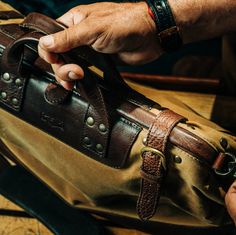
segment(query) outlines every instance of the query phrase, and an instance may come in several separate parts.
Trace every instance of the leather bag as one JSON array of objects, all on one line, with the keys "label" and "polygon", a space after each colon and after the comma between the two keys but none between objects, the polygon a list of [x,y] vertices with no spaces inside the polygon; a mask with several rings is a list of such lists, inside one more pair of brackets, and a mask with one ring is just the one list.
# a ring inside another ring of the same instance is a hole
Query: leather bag
[{"label": "leather bag", "polygon": [[106,216],[124,218],[135,220],[149,220],[154,223],[165,223],[198,226],[212,226],[228,224],[230,221],[223,202],[225,192],[235,176],[235,138],[204,124],[192,121],[170,109],[161,107],[159,104],[130,88],[123,80],[108,56],[94,51],[88,47],[77,48],[67,53],[60,55],[66,63],[78,63],[85,71],[85,79],[76,83],[72,91],[67,91],[58,84],[49,65],[39,58],[37,52],[37,43],[41,36],[63,30],[64,26],[45,16],[37,13],[31,13],[18,24],[6,24],[0,26],[0,49],[1,57],[0,70],[1,76],[0,80],[1,150],[2,154],[25,167],[68,203],[76,207]]}]

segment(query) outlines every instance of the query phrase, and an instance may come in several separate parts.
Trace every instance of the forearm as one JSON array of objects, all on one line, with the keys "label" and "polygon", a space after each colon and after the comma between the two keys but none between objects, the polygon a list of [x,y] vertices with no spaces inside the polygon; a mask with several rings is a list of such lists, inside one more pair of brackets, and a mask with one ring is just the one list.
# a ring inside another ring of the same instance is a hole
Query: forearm
[{"label": "forearm", "polygon": [[169,0],[170,5],[177,24],[179,26],[183,39],[184,43],[187,43],[211,38],[225,34],[232,31],[236,31],[236,0],[173,0]]}]

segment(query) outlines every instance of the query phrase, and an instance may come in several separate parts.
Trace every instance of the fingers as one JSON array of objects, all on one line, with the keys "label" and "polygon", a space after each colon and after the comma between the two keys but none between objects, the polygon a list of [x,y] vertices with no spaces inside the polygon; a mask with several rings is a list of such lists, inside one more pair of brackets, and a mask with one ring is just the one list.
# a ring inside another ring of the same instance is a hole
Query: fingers
[{"label": "fingers", "polygon": [[[70,81],[71,80],[81,79],[84,74],[82,69],[78,65],[72,64],[65,65],[58,54],[68,51],[75,47],[77,47],[81,45],[85,45],[90,43],[92,37],[93,39],[92,33],[85,33],[89,31],[87,27],[84,23],[78,27],[78,25],[69,28],[65,30],[55,34],[47,36],[41,38],[38,47],[38,52],[41,58],[42,58],[47,62],[53,65],[52,67],[55,73],[57,79],[64,88],[69,89],[73,88],[73,87]],[[81,40],[78,39],[81,38]]]},{"label": "fingers", "polygon": [[60,63],[62,64],[52,64],[52,67],[55,73],[55,77],[59,84],[61,84],[65,89],[70,90],[73,88],[75,80],[82,79],[84,75],[82,68],[77,65],[73,64],[66,64]]},{"label": "fingers", "polygon": [[67,81],[74,81],[80,79],[82,79],[84,75],[82,68],[75,64],[53,64],[52,66],[55,72],[55,75],[58,77],[62,80]]},{"label": "fingers", "polygon": [[236,182],[234,182],[231,186],[226,195],[225,200],[226,206],[228,211],[230,215],[236,224]]},{"label": "fingers", "polygon": [[86,6],[82,6],[81,4],[81,6],[73,8],[57,19],[57,21],[69,27],[73,25],[78,24],[84,19],[88,16],[89,12],[89,8]]},{"label": "fingers", "polygon": [[88,30],[88,28],[87,24],[80,23],[82,24],[76,25],[75,25],[60,32],[50,35],[42,37],[39,42],[39,47],[40,47],[47,52],[60,53],[65,52],[77,47],[84,45],[89,45],[93,39],[93,34],[90,32],[93,30]]},{"label": "fingers", "polygon": [[47,62],[51,64],[62,63],[62,61],[60,59],[59,55],[55,53],[49,53],[39,45],[38,46],[38,50],[39,56]]}]

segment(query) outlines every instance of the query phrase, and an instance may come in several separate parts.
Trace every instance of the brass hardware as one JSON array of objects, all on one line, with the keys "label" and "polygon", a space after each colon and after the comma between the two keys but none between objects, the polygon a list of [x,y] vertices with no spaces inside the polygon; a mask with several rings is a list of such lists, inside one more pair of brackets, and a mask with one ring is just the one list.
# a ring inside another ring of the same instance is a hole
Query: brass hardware
[{"label": "brass hardware", "polygon": [[177,155],[174,157],[174,159],[175,163],[179,164],[182,163],[182,158]]},{"label": "brass hardware", "polygon": [[4,73],[2,77],[4,81],[9,81],[11,78],[10,74],[8,73]]},{"label": "brass hardware", "polygon": [[94,118],[92,117],[88,117],[86,121],[87,125],[89,126],[93,126],[95,122]]},{"label": "brass hardware", "polygon": [[13,105],[18,105],[19,101],[17,98],[13,98],[12,101]]},{"label": "brass hardware", "polygon": [[166,159],[163,153],[160,151],[156,149],[149,147],[143,147],[141,150],[141,158],[145,152],[150,152],[160,157],[161,159],[162,165],[165,170],[166,170]]},{"label": "brass hardware", "polygon": [[6,99],[7,97],[7,93],[5,92],[1,92],[1,97],[2,99]]},{"label": "brass hardware", "polygon": [[99,127],[98,127],[100,132],[106,132],[107,130],[106,126],[104,124],[100,124]]},{"label": "brass hardware", "polygon": [[224,138],[221,138],[220,141],[221,146],[225,149],[226,149],[228,145],[228,141]]},{"label": "brass hardware", "polygon": [[96,146],[96,150],[99,152],[103,152],[103,146],[101,144],[97,144]]},{"label": "brass hardware", "polygon": [[15,81],[15,84],[18,86],[22,85],[22,80],[19,78],[18,77]]},{"label": "brass hardware", "polygon": [[90,146],[91,145],[91,141],[89,137],[84,137],[83,141],[86,146]]},{"label": "brass hardware", "polygon": [[147,138],[145,138],[147,137],[143,138],[142,142],[145,146],[147,143]]}]

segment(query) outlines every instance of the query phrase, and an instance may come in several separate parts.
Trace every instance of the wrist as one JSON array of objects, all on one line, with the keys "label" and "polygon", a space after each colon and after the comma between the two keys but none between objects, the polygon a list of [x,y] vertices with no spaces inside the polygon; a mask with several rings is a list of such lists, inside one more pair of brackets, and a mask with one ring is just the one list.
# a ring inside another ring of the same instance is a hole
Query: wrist
[{"label": "wrist", "polygon": [[179,49],[182,45],[182,39],[180,33],[179,28],[176,24],[175,19],[172,13],[168,0],[146,0],[146,1],[148,5],[148,12],[151,17],[155,23],[156,24],[157,34],[160,44],[164,51],[169,52]]}]

